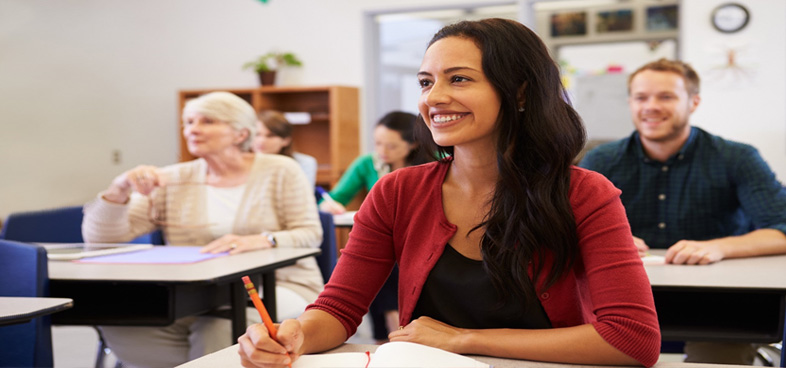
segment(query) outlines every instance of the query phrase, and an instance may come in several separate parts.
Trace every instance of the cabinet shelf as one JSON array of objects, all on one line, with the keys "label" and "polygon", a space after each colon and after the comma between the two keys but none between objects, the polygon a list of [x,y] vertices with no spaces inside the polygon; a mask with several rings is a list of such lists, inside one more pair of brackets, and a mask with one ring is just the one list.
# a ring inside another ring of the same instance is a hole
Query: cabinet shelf
[{"label": "cabinet shelf", "polygon": [[[351,163],[359,154],[359,94],[357,88],[342,86],[327,86],[323,87],[263,87],[247,89],[215,89],[181,90],[179,94],[179,112],[188,100],[213,91],[227,91],[237,95],[250,103],[257,112],[270,109],[286,112],[306,112],[310,114],[311,122],[307,124],[294,124],[293,133],[293,150],[315,157],[318,163],[317,184],[328,188],[333,186]],[[179,133],[180,161],[188,161],[195,158],[188,150],[183,135]],[[183,122],[179,120],[178,126],[181,133]]]}]

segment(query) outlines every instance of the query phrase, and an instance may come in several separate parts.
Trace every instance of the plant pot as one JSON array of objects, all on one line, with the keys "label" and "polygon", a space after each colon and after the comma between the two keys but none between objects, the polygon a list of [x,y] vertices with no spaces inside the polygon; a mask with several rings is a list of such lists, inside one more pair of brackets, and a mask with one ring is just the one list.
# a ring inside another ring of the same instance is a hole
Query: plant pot
[{"label": "plant pot", "polygon": [[268,85],[275,85],[276,71],[263,71],[258,73],[261,85],[265,86]]}]

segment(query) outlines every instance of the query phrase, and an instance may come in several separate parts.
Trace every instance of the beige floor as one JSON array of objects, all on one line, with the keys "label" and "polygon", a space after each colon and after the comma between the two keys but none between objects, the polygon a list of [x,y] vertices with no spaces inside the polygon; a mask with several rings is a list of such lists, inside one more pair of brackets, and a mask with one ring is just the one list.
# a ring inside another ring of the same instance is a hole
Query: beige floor
[{"label": "beige floor", "polygon": [[[90,327],[74,326],[53,326],[52,331],[54,362],[54,366],[60,368],[85,368],[94,366],[97,354],[98,340],[96,330]],[[107,367],[114,366],[114,359],[110,356],[105,363]]]}]

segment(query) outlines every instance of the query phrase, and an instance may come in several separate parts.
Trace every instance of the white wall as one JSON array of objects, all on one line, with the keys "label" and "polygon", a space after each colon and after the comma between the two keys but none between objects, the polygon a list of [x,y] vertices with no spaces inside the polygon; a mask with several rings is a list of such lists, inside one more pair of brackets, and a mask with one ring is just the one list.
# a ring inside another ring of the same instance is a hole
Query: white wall
[{"label": "white wall", "polygon": [[[256,74],[239,69],[243,63],[272,49],[296,52],[306,64],[296,73],[295,84],[310,85],[336,84],[363,87],[363,12],[369,10],[423,7],[423,0],[330,0],[269,0],[267,4],[254,0],[57,0],[0,0],[0,219],[12,212],[82,204],[92,198],[120,172],[140,164],[166,165],[177,161],[177,93],[179,89],[253,87],[258,84]],[[112,164],[112,150],[121,150],[122,163]],[[448,0],[428,0],[427,5],[456,4]],[[471,3],[485,3],[490,1],[475,0]]]},{"label": "white wall", "polygon": [[[715,7],[729,1],[723,0],[683,0],[681,30],[682,38],[680,46],[682,58],[693,66],[702,78],[701,103],[697,111],[692,115],[691,123],[723,137],[751,144],[757,148],[781,181],[786,180],[786,40],[786,2],[781,0],[740,0],[734,1],[745,5],[751,14],[750,23],[742,31],[732,34],[724,34],[715,30],[710,23],[710,14]],[[740,69],[722,68],[727,62],[726,52],[731,49],[737,50],[736,61]]]},{"label": "white wall", "polygon": [[[258,83],[253,72],[239,70],[244,62],[271,49],[291,50],[301,56],[305,65],[299,72],[298,85],[344,84],[364,88],[363,15],[364,11],[458,4],[450,0],[269,0],[267,4],[254,0],[57,0],[0,0],[0,218],[11,212],[83,204],[106,186],[116,174],[139,164],[166,165],[177,161],[177,91],[181,89],[254,87]],[[752,24],[736,37],[715,33],[708,22],[710,10],[721,0],[682,1],[684,14],[682,56],[702,71],[725,60],[714,53],[712,46],[738,40],[747,44],[749,66],[757,72],[749,87],[715,88],[705,82],[702,105],[695,116],[695,123],[722,135],[756,145],[781,178],[786,178],[786,113],[785,42],[786,26],[786,2],[779,0],[739,0],[752,10]],[[114,149],[122,152],[122,162],[116,165],[110,160]],[[470,0],[459,4],[497,3],[493,0]]]}]

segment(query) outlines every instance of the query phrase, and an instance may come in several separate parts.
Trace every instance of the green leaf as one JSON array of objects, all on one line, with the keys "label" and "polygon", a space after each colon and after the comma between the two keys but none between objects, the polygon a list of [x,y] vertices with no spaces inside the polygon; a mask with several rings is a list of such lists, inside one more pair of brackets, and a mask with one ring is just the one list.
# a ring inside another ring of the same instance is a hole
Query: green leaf
[{"label": "green leaf", "polygon": [[258,72],[271,71],[284,66],[302,66],[302,62],[291,52],[283,53],[269,52],[259,57],[255,61],[251,61],[243,64],[243,69],[247,69],[252,68]]}]

